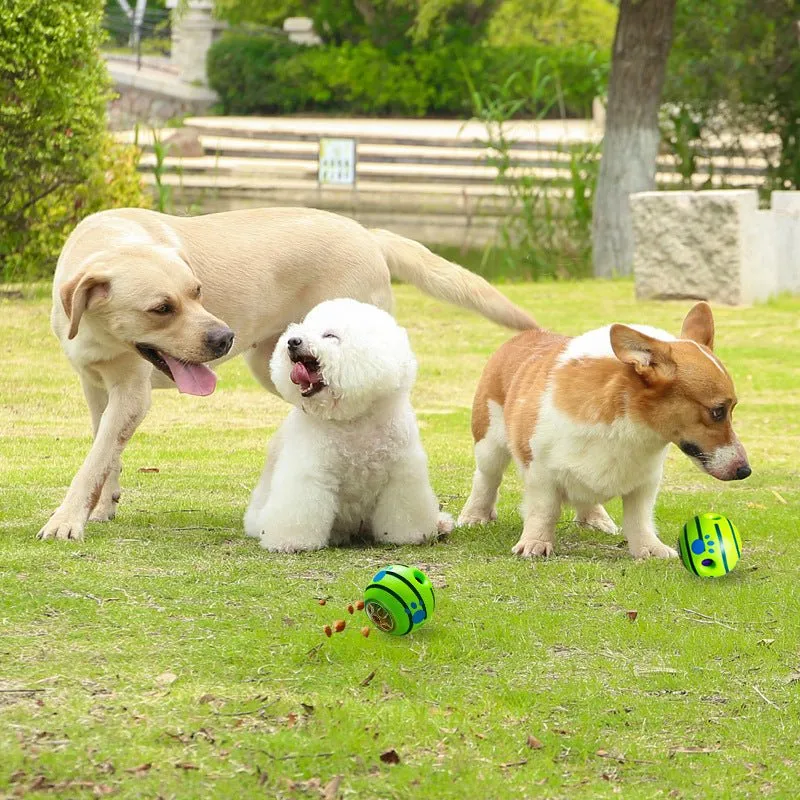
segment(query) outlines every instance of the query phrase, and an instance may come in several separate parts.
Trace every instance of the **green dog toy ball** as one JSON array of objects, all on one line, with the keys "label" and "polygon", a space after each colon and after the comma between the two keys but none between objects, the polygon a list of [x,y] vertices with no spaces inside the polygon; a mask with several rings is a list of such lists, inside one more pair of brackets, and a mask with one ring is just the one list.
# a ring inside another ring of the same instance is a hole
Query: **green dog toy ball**
[{"label": "green dog toy ball", "polygon": [[691,572],[700,577],[721,577],[732,571],[740,559],[742,547],[740,535],[731,521],[724,516],[713,513],[705,513],[695,517],[684,525],[679,541],[679,550],[683,564]]},{"label": "green dog toy ball", "polygon": [[434,590],[430,580],[421,570],[404,565],[390,565],[378,571],[364,592],[365,610],[372,623],[380,630],[395,636],[403,636],[420,627],[428,620],[435,608],[435,599]]}]

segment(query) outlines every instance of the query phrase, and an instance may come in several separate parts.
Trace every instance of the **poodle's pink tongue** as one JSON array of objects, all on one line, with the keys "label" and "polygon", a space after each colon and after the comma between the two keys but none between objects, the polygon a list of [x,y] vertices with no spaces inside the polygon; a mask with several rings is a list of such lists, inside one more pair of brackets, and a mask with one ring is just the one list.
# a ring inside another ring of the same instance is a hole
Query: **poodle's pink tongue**
[{"label": "poodle's pink tongue", "polygon": [[290,377],[291,381],[297,385],[306,388],[320,381],[320,376],[318,372],[310,372],[302,362],[296,362],[291,370]]},{"label": "poodle's pink tongue", "polygon": [[180,392],[198,396],[207,396],[214,392],[217,381],[217,377],[210,368],[203,364],[192,364],[179,361],[163,352],[158,352],[169,367],[175,382]]}]

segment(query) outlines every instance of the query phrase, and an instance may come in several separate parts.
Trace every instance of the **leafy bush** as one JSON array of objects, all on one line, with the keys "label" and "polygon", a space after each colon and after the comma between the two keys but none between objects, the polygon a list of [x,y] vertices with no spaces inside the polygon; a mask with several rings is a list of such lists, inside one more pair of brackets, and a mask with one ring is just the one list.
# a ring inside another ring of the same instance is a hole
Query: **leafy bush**
[{"label": "leafy bush", "polygon": [[565,46],[581,43],[590,44],[598,48],[610,49],[613,41],[618,10],[616,5],[610,0],[504,0],[492,17],[489,26],[489,42],[515,46],[543,42]]},{"label": "leafy bush", "polygon": [[467,79],[479,89],[503,83],[512,75],[517,93],[526,93],[533,72],[543,60],[549,72],[556,77],[552,90],[558,94],[558,113],[575,116],[588,116],[599,85],[604,87],[609,65],[608,56],[584,45],[562,48],[550,46],[494,48],[453,43],[435,48],[410,48],[393,56],[367,42],[323,47],[297,46],[276,37],[230,33],[214,44],[209,53],[208,68],[210,85],[219,93],[224,113],[253,114],[320,112],[366,115],[427,116],[468,116],[473,110]]},{"label": "leafy bush", "polygon": [[44,3],[27,0],[5,0],[0,5],[0,140],[0,278],[4,281],[51,275],[62,242],[77,222],[88,213],[114,204],[137,205],[143,201],[133,152],[114,145],[105,129],[105,104],[109,94],[106,71],[97,49],[102,36],[99,23],[102,9],[102,0],[72,0],[68,3]]},{"label": "leafy bush", "polygon": [[600,147],[596,144],[563,145],[558,150],[569,157],[568,178],[544,178],[537,169],[522,164],[514,157],[515,141],[508,124],[521,110],[529,116],[543,117],[560,101],[554,89],[558,76],[549,72],[545,60],[540,58],[523,95],[517,94],[517,76],[511,75],[504,84],[493,86],[485,93],[471,86],[471,95],[476,119],[486,127],[485,142],[488,152],[487,163],[497,168],[496,182],[505,189],[507,208],[502,216],[497,239],[486,248],[481,273],[492,262],[503,261],[505,274],[529,280],[544,278],[585,278],[591,273],[591,238],[593,205],[599,168]]},{"label": "leafy bush", "polygon": [[684,180],[691,178],[698,158],[709,155],[718,144],[720,133],[725,137],[727,155],[737,155],[740,149],[738,140],[750,133],[775,133],[780,141],[780,156],[765,152],[772,163],[768,188],[800,188],[800,61],[800,49],[797,44],[797,12],[794,4],[785,0],[763,0],[756,4],[747,0],[723,0],[710,4],[702,0],[685,0],[676,6],[675,35],[664,92],[668,112],[664,121],[666,143],[679,159]]}]

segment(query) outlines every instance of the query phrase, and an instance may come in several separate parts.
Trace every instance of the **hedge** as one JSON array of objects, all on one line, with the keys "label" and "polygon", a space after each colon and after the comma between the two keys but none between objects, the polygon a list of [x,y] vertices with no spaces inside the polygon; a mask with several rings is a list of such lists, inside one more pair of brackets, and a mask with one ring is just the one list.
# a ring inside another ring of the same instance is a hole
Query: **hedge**
[{"label": "hedge", "polygon": [[[534,73],[550,75],[563,94],[563,107],[568,116],[590,117],[593,98],[605,89],[610,57],[587,46],[574,46],[567,49],[550,46],[499,48],[453,44],[435,49],[411,49],[393,58],[366,42],[337,46],[306,47],[275,37],[230,32],[213,45],[208,55],[209,83],[220,95],[222,110],[227,114],[337,113],[367,116],[470,117],[474,111],[467,80],[482,94],[501,86],[518,98],[528,96]],[[536,113],[536,109],[526,109],[527,113]]]},{"label": "hedge", "polygon": [[97,49],[103,35],[100,25],[102,0],[74,0],[58,3],[0,0],[0,199],[0,283],[51,276],[62,244],[73,227],[87,214],[114,205],[123,206],[145,203],[133,151],[116,144],[107,132],[105,105],[111,92],[105,65]]}]

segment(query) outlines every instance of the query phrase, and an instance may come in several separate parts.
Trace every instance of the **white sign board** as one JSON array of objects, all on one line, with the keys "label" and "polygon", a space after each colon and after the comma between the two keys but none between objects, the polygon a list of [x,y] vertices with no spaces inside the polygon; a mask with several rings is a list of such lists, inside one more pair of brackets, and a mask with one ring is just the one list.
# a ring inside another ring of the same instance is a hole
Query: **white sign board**
[{"label": "white sign board", "polygon": [[319,138],[319,166],[318,179],[320,185],[328,184],[343,185],[355,185],[356,177],[356,140],[350,138],[346,139],[340,138]]}]

